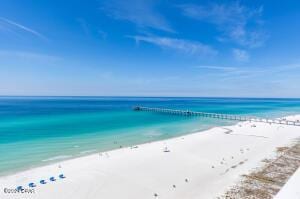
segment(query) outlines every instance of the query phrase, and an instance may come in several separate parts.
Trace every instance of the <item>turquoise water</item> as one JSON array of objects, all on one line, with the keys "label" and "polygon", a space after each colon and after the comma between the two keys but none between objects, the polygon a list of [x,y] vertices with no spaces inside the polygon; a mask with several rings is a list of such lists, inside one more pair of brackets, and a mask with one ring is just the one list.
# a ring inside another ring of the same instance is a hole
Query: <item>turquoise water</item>
[{"label": "turquoise water", "polygon": [[152,141],[170,138],[221,125],[233,124],[232,121],[195,117],[187,117],[155,113],[131,111],[133,106],[138,105],[153,107],[159,107],[220,113],[250,115],[270,118],[300,113],[300,99],[269,99],[225,98],[153,98],[131,97],[0,97],[0,175],[3,175],[25,169],[69,158],[77,157],[91,153]]}]

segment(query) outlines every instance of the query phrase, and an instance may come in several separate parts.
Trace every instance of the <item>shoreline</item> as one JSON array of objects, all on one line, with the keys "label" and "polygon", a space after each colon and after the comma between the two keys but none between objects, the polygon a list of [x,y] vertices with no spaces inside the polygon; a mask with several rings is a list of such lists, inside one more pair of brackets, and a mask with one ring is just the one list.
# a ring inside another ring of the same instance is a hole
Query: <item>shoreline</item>
[{"label": "shoreline", "polygon": [[[135,198],[139,197],[146,198],[153,198],[153,194],[148,194],[144,197],[145,192],[154,192],[156,187],[158,194],[165,196],[161,198],[183,198],[189,195],[189,198],[210,196],[209,192],[201,193],[195,193],[198,186],[208,186],[202,183],[208,182],[214,184],[213,178],[221,188],[217,190],[211,187],[206,188],[215,194],[224,192],[224,188],[227,188],[239,179],[239,175],[249,171],[261,164],[260,160],[274,155],[274,149],[283,145],[288,145],[290,141],[300,135],[296,130],[300,127],[286,126],[278,124],[268,124],[257,122],[239,122],[233,125],[215,127],[202,131],[188,134],[176,137],[139,144],[137,148],[127,147],[119,148],[101,153],[101,157],[99,152],[69,159],[22,171],[10,175],[0,176],[0,187],[6,186],[15,187],[19,185],[27,186],[25,185],[34,180],[37,185],[37,193],[31,197],[52,198],[51,194],[59,198],[65,198],[59,195],[62,186],[68,192],[77,187],[81,180],[89,183],[81,188],[79,185],[79,195],[72,195],[72,198],[78,198],[95,184],[99,183],[107,187],[107,189],[95,190],[93,197],[117,198],[110,195],[111,185],[121,189],[120,194],[128,194]],[[65,185],[63,181],[51,182],[45,185],[40,185],[37,180],[43,178],[47,180],[47,176],[57,175],[62,172],[67,176]],[[224,179],[214,173],[223,173],[232,164],[236,161],[246,161],[236,169],[230,170],[231,174]],[[131,181],[132,177],[139,180],[145,185],[140,187],[135,183]],[[263,149],[268,148],[268,153],[259,150],[252,154],[252,150],[255,150],[256,145]],[[177,171],[186,172],[186,179],[192,182],[184,182],[184,177]],[[285,116],[284,118],[300,119],[299,115]],[[138,189],[133,193],[128,193],[129,187]],[[171,188],[171,192],[168,187],[172,185],[172,181],[176,182],[175,188]],[[185,186],[188,184],[194,188],[189,187],[181,190],[180,186]],[[124,180],[130,182],[128,185],[120,184]],[[167,145],[169,153],[162,152]],[[209,144],[213,144],[221,149],[216,149]],[[130,173],[131,178],[120,171],[121,170],[125,173]],[[23,197],[21,195],[16,194],[14,198]],[[170,184],[165,191],[166,186],[163,182]],[[10,198],[10,196],[4,194],[3,198]],[[180,191],[177,194],[173,193],[175,189]],[[152,179],[145,172],[151,173]],[[143,164],[139,166],[139,162],[143,162],[148,164]],[[181,178],[181,182],[177,180],[176,176]],[[95,172],[98,178],[92,175],[90,175]],[[234,159],[229,158],[230,155],[234,155]],[[231,132],[227,132],[226,128],[231,130]],[[280,135],[275,131],[282,132]],[[191,169],[186,171],[185,167]],[[156,170],[160,168],[163,172]],[[120,187],[124,185],[127,189]],[[126,163],[131,161],[131,165]],[[200,171],[196,170],[199,166]],[[176,167],[175,171],[172,167]],[[225,142],[230,144],[225,145]]]},{"label": "shoreline", "polygon": [[[120,148],[121,147],[111,147],[111,149],[103,149],[105,150],[95,148],[90,150],[85,150],[75,154],[61,154],[56,156],[52,156],[48,158],[39,161],[39,162],[32,165],[28,165],[22,168],[18,168],[14,170],[11,170],[0,172],[0,178],[22,172],[28,170],[46,166],[48,165],[55,164],[60,162],[74,159],[99,153],[107,152],[120,149]],[[218,125],[209,127],[208,129],[198,129],[190,131],[185,132],[178,135],[171,136],[167,138],[160,139],[149,141],[145,141],[139,142],[136,144],[132,144],[124,145],[123,144],[121,148],[123,148],[129,147],[135,145],[139,145],[156,142],[167,140],[179,137],[207,131],[216,127],[220,127],[221,128],[223,127],[236,125],[245,121],[235,121],[229,120],[233,123],[232,124],[220,126]],[[293,119],[299,115],[297,114],[294,114],[290,115],[286,115],[281,117],[277,117],[271,118],[269,119],[289,118]],[[92,150],[95,151],[90,153],[86,151],[90,151]],[[67,156],[63,158],[58,158],[56,157],[61,157],[63,156]],[[219,119],[222,120],[224,119]]]},{"label": "shoreline", "polygon": [[[9,171],[0,173],[0,178],[8,176],[18,174],[16,173],[21,173],[25,171],[47,166],[59,163],[65,161],[71,160],[101,153],[103,153],[118,150],[124,148],[129,148],[136,145],[141,145],[153,143],[163,141],[169,140],[181,137],[199,133],[211,130],[211,129],[219,127],[221,128],[227,126],[213,126],[206,129],[200,129],[187,132],[181,135],[175,135],[167,138],[150,141],[147,141],[132,145],[122,145],[122,148],[118,147],[113,149],[105,150],[102,151],[97,149],[92,150],[95,152],[87,153],[86,152],[91,150],[82,151],[78,154],[72,155],[68,155],[62,154],[58,156],[53,156],[49,158],[40,161],[40,163],[35,165],[29,166],[25,168],[16,170],[14,171]],[[69,156],[68,158],[64,158],[55,160],[48,160],[53,158],[55,159],[60,156]],[[231,125],[236,125],[241,122],[240,121],[236,121],[236,123]]]},{"label": "shoreline", "polygon": [[[129,148],[134,146],[138,146],[142,145],[147,144],[164,141],[182,137],[190,135],[199,133],[210,130],[217,127],[224,127],[222,126],[215,126],[204,130],[197,130],[189,132],[183,135],[170,137],[168,138],[151,141],[148,141],[137,144],[136,145],[122,146],[122,148],[119,147],[114,149],[106,150],[102,151],[98,151],[96,152],[97,149],[94,150],[94,152],[88,153],[84,153],[85,151],[80,152],[79,155],[58,155],[61,156],[70,156],[69,158],[65,158],[54,160],[53,161],[48,159],[50,159],[55,158],[59,156],[54,156],[44,160],[42,160],[40,161],[45,163],[44,164],[42,163],[38,165],[32,166],[28,166],[30,167],[19,170],[8,172],[5,175],[3,171],[3,174],[0,174],[0,178],[9,176],[24,172],[30,170],[51,165],[57,164],[61,162],[72,160],[88,156],[95,155],[102,153],[110,152],[118,150],[125,148]],[[89,151],[91,150],[86,150]],[[47,161],[45,160],[49,160]]]}]

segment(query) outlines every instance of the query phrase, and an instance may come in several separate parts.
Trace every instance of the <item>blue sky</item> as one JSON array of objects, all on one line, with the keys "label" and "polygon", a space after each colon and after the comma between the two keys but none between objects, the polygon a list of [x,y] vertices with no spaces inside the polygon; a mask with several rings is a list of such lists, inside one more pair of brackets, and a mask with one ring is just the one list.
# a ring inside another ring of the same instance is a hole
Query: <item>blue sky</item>
[{"label": "blue sky", "polygon": [[1,0],[0,9],[0,95],[84,95],[117,96],[205,96],[268,97],[300,97],[300,2],[292,0],[281,1],[277,0],[260,1],[256,0],[241,1],[199,1],[141,0],[97,0],[93,1],[65,0],[38,1],[30,0]]}]

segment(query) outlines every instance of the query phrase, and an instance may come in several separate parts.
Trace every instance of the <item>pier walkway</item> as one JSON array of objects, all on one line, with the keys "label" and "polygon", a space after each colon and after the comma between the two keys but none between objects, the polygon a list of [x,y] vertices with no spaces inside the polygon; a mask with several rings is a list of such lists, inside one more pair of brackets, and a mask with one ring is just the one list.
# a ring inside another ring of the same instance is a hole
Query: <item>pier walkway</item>
[{"label": "pier walkway", "polygon": [[139,111],[154,112],[161,113],[177,115],[188,116],[196,116],[213,118],[222,119],[232,120],[241,121],[252,121],[270,123],[287,125],[300,126],[300,121],[291,121],[284,119],[279,119],[281,118],[276,119],[272,119],[260,118],[251,116],[247,116],[228,114],[222,114],[205,112],[201,112],[186,110],[167,109],[165,108],[155,108],[139,106],[135,106],[132,110]]}]

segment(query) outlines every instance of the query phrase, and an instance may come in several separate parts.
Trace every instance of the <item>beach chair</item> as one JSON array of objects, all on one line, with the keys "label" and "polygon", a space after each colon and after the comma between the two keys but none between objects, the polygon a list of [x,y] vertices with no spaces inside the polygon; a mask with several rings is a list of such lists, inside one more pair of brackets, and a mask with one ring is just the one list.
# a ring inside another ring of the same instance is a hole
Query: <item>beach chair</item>
[{"label": "beach chair", "polygon": [[50,177],[49,180],[51,181],[55,181],[57,180],[53,177]]},{"label": "beach chair", "polygon": [[40,180],[40,184],[46,184],[46,181],[44,180]]},{"label": "beach chair", "polygon": [[34,188],[32,187],[36,187],[37,186],[33,183],[29,183],[28,186]]},{"label": "beach chair", "polygon": [[63,179],[66,178],[62,173],[61,175],[60,173],[59,178]]}]

